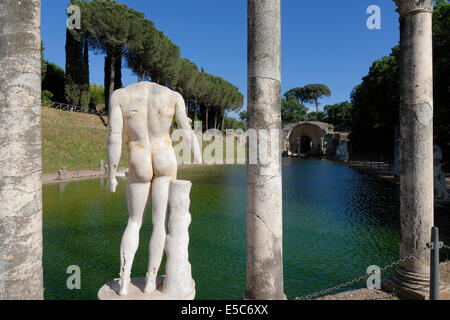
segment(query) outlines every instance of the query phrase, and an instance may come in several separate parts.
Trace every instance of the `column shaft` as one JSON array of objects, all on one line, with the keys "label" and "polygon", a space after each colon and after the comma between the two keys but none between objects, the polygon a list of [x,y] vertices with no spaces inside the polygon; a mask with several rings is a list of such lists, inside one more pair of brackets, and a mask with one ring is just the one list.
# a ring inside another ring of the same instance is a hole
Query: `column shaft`
[{"label": "column shaft", "polygon": [[[400,18],[401,40],[401,57],[400,146],[400,192],[401,236],[400,257],[403,257],[422,248],[426,247],[426,243],[430,241],[432,227],[434,223],[433,161],[433,77],[432,54],[432,12],[420,9],[404,15]],[[430,255],[429,251],[425,250],[414,258],[406,261],[400,265],[394,277],[401,286],[415,290],[428,290],[429,280],[429,267]]]},{"label": "column shaft", "polygon": [[40,0],[1,0],[0,5],[0,163],[0,300],[34,300],[43,299],[42,242],[42,184],[41,179],[42,171],[41,148],[41,55],[40,14],[41,4]]},{"label": "column shaft", "polygon": [[249,164],[248,168],[247,237],[247,286],[245,298],[262,300],[275,299],[285,299],[283,284],[282,222],[282,193],[280,140],[281,124],[281,0],[248,0],[248,100],[249,128],[259,133],[261,129],[278,131],[278,138],[269,137],[269,144],[277,149],[276,155],[270,156],[268,162],[258,160],[258,164]]}]

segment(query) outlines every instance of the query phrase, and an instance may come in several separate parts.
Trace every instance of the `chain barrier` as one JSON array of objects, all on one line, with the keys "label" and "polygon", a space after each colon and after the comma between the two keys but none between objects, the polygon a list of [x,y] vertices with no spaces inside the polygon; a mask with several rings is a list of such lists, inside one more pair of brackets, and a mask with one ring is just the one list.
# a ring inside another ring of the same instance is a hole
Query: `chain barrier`
[{"label": "chain barrier", "polygon": [[[429,247],[425,247],[414,252],[408,255],[385,266],[378,271],[374,271],[370,273],[364,275],[336,286],[302,297],[296,298],[296,300],[311,300],[311,299],[319,296],[324,295],[342,288],[346,287],[350,285],[369,278],[371,276],[380,273],[389,269],[409,259],[414,257],[418,254],[430,248]],[[447,248],[450,248],[449,246],[443,245]]]}]

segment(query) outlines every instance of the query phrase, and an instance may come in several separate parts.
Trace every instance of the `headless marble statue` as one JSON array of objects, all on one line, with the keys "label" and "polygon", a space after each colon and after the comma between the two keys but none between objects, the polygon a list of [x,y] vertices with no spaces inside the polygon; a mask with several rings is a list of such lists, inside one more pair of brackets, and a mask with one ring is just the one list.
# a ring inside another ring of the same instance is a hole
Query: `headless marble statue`
[{"label": "headless marble statue", "polygon": [[167,180],[176,180],[177,174],[177,161],[169,133],[174,116],[178,125],[183,131],[183,137],[185,141],[194,151],[194,160],[197,164],[202,162],[200,148],[194,134],[186,113],[185,102],[180,94],[158,84],[146,82],[141,82],[122,89],[116,90],[111,97],[110,112],[110,134],[108,142],[108,179],[110,192],[115,192],[117,185],[116,175],[121,155],[122,141],[122,130],[128,136],[129,164],[129,176],[127,188],[127,200],[129,216],[128,224],[121,242],[120,253],[121,260],[120,273],[120,289],[118,294],[122,296],[127,295],[130,282],[131,267],[139,244],[139,234],[149,194],[152,193],[152,214],[153,230],[150,242],[150,250],[148,270],[145,289],[145,293],[152,293],[156,288],[156,281],[164,250],[166,238],[165,222],[168,205],[168,185]]}]

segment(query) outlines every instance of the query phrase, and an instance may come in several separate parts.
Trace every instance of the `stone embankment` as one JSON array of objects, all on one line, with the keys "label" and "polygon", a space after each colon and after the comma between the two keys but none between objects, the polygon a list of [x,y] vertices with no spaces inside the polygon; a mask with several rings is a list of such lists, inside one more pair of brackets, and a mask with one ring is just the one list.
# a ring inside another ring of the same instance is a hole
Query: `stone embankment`
[{"label": "stone embankment", "polygon": [[[104,170],[100,170],[80,170],[77,175],[77,171],[66,171],[64,178],[58,180],[58,173],[48,173],[42,175],[42,184],[45,185],[55,184],[65,182],[69,182],[87,180],[91,179],[106,178],[107,176]],[[179,165],[178,168],[181,169],[200,166],[207,166],[205,165]],[[126,168],[119,168],[119,173],[124,173],[129,170]]]},{"label": "stone embankment", "polygon": [[[349,161],[348,164],[351,167],[359,171],[364,172],[375,177],[388,182],[398,185],[400,180],[394,174],[393,164],[388,163],[384,162],[368,161]],[[448,190],[450,194],[450,173],[446,173],[447,190]],[[450,205],[450,200],[446,201],[441,201],[437,200],[436,202],[439,204],[446,202]]]},{"label": "stone embankment", "polygon": [[51,173],[42,175],[42,185],[46,185],[64,182],[78,181],[99,178],[106,178],[105,171],[95,170],[80,170],[77,176],[77,171],[67,171],[65,177],[61,179],[58,179],[58,173]]}]

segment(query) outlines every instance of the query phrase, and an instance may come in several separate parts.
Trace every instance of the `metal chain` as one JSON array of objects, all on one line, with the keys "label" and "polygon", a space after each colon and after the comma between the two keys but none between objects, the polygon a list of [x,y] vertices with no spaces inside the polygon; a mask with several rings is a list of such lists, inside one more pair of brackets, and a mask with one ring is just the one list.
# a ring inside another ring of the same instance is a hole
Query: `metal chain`
[{"label": "metal chain", "polygon": [[[298,298],[295,299],[298,300],[309,300],[316,297],[332,292],[360,281],[366,279],[375,274],[380,273],[397,265],[411,258],[416,256],[418,254],[430,248],[426,247],[418,250],[406,256],[405,257],[395,261],[392,263],[385,266],[378,271],[377,272],[375,271],[369,274],[366,274],[350,281],[341,284],[318,292],[313,294]],[[447,247],[449,246],[445,246],[443,247]]]}]

